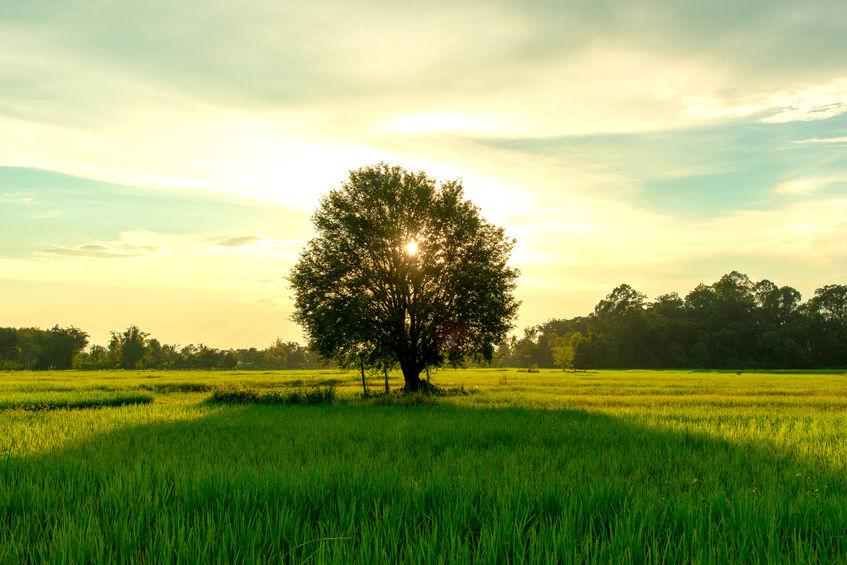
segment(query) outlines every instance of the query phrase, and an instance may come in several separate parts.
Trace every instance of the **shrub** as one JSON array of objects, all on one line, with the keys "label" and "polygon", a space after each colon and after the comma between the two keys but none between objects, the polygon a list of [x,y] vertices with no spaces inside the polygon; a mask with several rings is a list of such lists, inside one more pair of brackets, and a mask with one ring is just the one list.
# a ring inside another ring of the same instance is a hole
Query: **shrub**
[{"label": "shrub", "polygon": [[163,383],[159,384],[143,384],[138,386],[137,389],[150,391],[158,393],[179,393],[202,392],[207,392],[215,389],[211,385],[199,383]]},{"label": "shrub", "polygon": [[233,404],[264,404],[268,405],[327,404],[333,403],[337,397],[334,387],[313,387],[305,389],[299,389],[282,392],[275,391],[264,393],[260,393],[254,390],[233,388],[216,390],[209,399],[210,403]]},{"label": "shrub", "polygon": [[113,395],[69,395],[61,394],[39,395],[32,395],[28,398],[8,399],[0,402],[0,410],[22,410],[31,411],[69,409],[83,409],[107,407],[115,407],[139,404],[148,404],[154,401],[153,396],[148,394],[132,393]]}]

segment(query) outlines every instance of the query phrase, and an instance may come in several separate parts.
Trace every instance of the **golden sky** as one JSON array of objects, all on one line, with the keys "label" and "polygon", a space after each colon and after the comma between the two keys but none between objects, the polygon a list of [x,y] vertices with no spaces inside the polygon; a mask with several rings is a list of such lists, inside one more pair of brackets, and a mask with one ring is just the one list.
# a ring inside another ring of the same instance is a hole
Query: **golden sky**
[{"label": "golden sky", "polygon": [[284,277],[311,233],[309,218],[321,195],[345,178],[348,170],[381,160],[425,171],[438,179],[462,178],[469,197],[519,241],[512,262],[521,269],[519,326],[585,313],[617,284],[626,282],[651,296],[712,282],[732,269],[797,287],[806,297],[818,286],[847,280],[847,13],[842,2],[573,2],[203,2],[0,2],[0,326],[75,324],[103,343],[108,333],[134,323],[166,342],[234,346],[264,345],[277,338],[301,340]]}]

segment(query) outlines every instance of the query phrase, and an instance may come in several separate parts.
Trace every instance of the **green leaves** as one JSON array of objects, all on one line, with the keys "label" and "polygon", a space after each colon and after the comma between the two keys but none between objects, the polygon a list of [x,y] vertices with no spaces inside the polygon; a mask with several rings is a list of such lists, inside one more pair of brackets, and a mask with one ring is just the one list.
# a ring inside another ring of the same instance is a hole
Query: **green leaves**
[{"label": "green leaves", "polygon": [[[303,326],[313,347],[325,356],[345,361],[353,352],[358,359],[364,349],[370,363],[389,358],[400,363],[409,388],[417,388],[419,372],[428,366],[439,366],[448,360],[459,362],[467,356],[490,357],[494,345],[505,337],[518,306],[512,295],[518,272],[507,265],[514,241],[507,238],[503,230],[486,222],[475,205],[465,199],[460,181],[445,182],[439,186],[423,172],[412,172],[382,163],[352,171],[348,180],[324,198],[312,219],[318,235],[307,244],[289,278],[295,294],[295,320]],[[416,253],[408,253],[409,241],[417,243]]]}]

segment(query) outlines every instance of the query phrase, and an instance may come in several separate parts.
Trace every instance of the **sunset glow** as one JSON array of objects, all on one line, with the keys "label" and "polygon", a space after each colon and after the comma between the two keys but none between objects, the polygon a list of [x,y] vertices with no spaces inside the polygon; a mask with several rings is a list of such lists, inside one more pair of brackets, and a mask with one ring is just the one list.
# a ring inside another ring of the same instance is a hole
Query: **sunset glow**
[{"label": "sunset glow", "polygon": [[405,245],[405,250],[408,255],[413,256],[417,255],[418,251],[418,245],[415,240],[411,240]]},{"label": "sunset glow", "polygon": [[651,297],[715,280],[732,269],[795,287],[807,298],[818,285],[847,280],[847,65],[844,60],[847,12],[842,2],[742,4],[727,2],[668,5],[658,2],[577,4],[498,2],[383,6],[379,2],[281,3],[225,4],[206,10],[165,1],[92,3],[64,0],[56,4],[5,2],[0,27],[0,307],[5,325],[78,325],[102,343],[112,331],[134,323],[168,342],[247,346],[303,337],[291,319],[292,301],[285,277],[312,233],[309,219],[324,194],[344,181],[350,170],[382,161],[425,172],[439,181],[459,178],[484,217],[518,240],[512,262],[520,269],[518,327],[586,312],[616,285],[625,281]]}]

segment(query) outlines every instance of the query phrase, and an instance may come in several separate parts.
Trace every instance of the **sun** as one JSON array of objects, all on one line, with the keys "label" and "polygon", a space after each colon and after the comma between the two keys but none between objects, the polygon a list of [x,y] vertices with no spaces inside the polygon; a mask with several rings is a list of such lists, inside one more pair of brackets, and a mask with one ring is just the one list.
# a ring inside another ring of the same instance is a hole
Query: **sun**
[{"label": "sun", "polygon": [[418,243],[414,239],[407,242],[405,247],[406,253],[411,256],[415,256],[418,251]]}]

